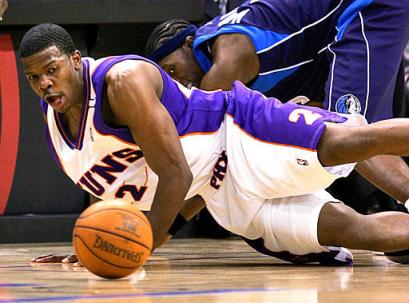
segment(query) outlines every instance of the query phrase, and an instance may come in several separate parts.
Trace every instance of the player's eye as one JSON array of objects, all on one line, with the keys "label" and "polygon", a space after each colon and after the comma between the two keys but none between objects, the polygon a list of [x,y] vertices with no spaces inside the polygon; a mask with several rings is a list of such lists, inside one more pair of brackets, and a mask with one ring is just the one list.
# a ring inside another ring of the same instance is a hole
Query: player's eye
[{"label": "player's eye", "polygon": [[36,75],[30,75],[26,76],[27,80],[30,81],[34,81],[38,79],[38,76]]},{"label": "player's eye", "polygon": [[56,70],[56,68],[49,68],[48,71],[49,74],[53,74]]},{"label": "player's eye", "polygon": [[171,75],[173,75],[175,72],[176,71],[175,66],[174,67],[173,65],[168,68],[168,73]]}]

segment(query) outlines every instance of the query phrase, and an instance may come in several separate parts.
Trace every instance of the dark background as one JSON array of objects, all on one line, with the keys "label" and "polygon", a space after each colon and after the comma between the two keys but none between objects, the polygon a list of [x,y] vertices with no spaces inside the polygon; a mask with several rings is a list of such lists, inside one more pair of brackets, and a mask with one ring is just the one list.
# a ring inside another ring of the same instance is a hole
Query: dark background
[{"label": "dark background", "polygon": [[[32,93],[22,74],[18,54],[19,43],[24,33],[32,26],[39,23],[50,22],[62,25],[72,36],[78,48],[84,56],[101,57],[109,55],[132,53],[143,55],[145,42],[152,29],[159,23],[174,18],[181,18],[198,24],[206,20],[204,0],[67,0],[11,0],[0,26],[0,35],[11,35],[17,63],[20,101],[20,125],[12,125],[19,128],[19,142],[16,167],[12,186],[4,213],[0,218],[0,243],[70,241],[72,228],[77,216],[89,203],[88,195],[76,188],[70,179],[64,175],[51,158],[45,138],[42,116],[38,97]],[[0,159],[0,166],[9,157],[3,154]],[[0,45],[0,57],[2,54],[2,45]],[[0,111],[2,102],[0,93]]]}]

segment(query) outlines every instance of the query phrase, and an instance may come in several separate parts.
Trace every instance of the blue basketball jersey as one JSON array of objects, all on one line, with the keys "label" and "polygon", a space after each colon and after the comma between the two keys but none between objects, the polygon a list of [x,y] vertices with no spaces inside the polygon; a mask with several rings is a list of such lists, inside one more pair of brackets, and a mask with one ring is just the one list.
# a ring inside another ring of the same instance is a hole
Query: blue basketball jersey
[{"label": "blue basketball jersey", "polygon": [[[198,29],[195,36],[193,47],[194,54],[203,71],[207,72],[211,66],[212,55],[210,51],[209,43],[219,35],[232,33],[243,34],[250,38],[259,57],[260,68],[258,77],[247,86],[253,89],[258,90],[270,96],[277,96],[274,89],[280,82],[304,68],[308,68],[308,72],[317,72],[315,63],[320,60],[320,55],[331,43],[341,38],[347,26],[357,15],[361,9],[369,5],[374,0],[307,0],[303,1],[293,0],[252,0],[246,2],[228,14],[217,17]],[[301,89],[296,87],[304,84],[299,81],[287,87],[294,92]],[[320,81],[325,81],[327,75],[325,69],[321,73],[326,75]],[[304,86],[304,90],[313,88],[312,84],[307,84],[311,87]]]}]

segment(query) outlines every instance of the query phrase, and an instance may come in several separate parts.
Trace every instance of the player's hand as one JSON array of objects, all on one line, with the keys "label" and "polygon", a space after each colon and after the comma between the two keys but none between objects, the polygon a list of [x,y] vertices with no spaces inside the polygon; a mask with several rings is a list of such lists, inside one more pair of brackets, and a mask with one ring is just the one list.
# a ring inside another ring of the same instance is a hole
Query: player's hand
[{"label": "player's hand", "polygon": [[61,255],[47,254],[49,255],[45,255],[37,257],[32,259],[31,262],[36,263],[56,263],[73,264],[73,266],[82,266],[78,259],[77,259],[76,255]]},{"label": "player's hand", "polygon": [[323,103],[321,102],[311,101],[308,97],[304,96],[298,96],[288,101],[289,102],[294,103],[300,105],[305,105],[314,107],[323,108]]},{"label": "player's hand", "polygon": [[288,102],[295,103],[295,104],[304,105],[311,101],[310,100],[308,97],[304,96],[298,96],[294,97],[295,98],[289,100]]}]

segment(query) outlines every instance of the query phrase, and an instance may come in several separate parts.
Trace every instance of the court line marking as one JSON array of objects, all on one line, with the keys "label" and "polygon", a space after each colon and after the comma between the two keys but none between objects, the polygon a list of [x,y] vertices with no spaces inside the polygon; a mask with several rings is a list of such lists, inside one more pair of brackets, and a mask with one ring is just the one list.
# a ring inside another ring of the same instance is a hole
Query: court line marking
[{"label": "court line marking", "polygon": [[[296,289],[286,288],[248,288],[244,289],[218,289],[185,291],[165,292],[153,292],[133,294],[116,294],[94,295],[85,295],[55,296],[45,297],[23,298],[12,298],[13,302],[35,302],[58,301],[83,300],[91,300],[100,299],[104,300],[109,299],[122,299],[126,298],[149,297],[190,296],[220,294],[238,293],[257,292],[273,292],[286,291],[290,290],[293,291]],[[0,302],[10,302],[10,299],[0,299]]]},{"label": "court line marking", "polygon": [[32,283],[0,283],[0,288],[13,287],[31,287],[44,286],[44,284]]}]

